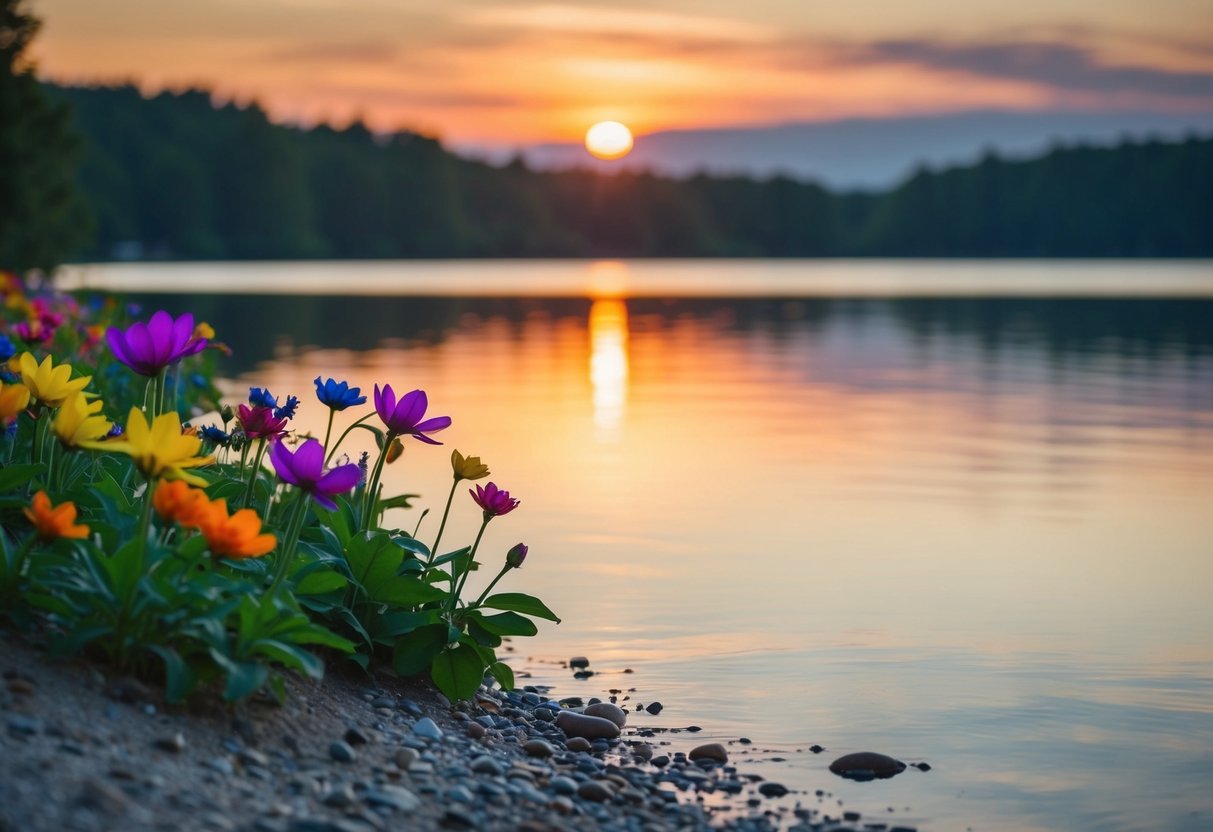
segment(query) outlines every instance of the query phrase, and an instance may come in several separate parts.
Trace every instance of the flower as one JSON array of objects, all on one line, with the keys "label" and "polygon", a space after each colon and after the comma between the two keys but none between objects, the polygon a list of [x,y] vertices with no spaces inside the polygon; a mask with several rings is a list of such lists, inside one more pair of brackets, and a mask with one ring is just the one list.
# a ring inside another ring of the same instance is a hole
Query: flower
[{"label": "flower", "polygon": [[128,454],[133,458],[136,465],[149,480],[158,478],[179,479],[194,485],[205,486],[207,481],[195,474],[187,473],[185,469],[206,465],[215,461],[213,456],[198,456],[202,443],[198,437],[183,435],[177,412],[169,412],[156,417],[150,426],[141,411],[136,407],[131,408],[122,440],[101,442],[81,442],[81,447]]},{"label": "flower", "polygon": [[334,411],[343,411],[349,407],[364,404],[368,399],[360,394],[360,387],[350,388],[346,381],[338,382],[330,378],[322,384],[319,375],[314,381],[319,401]]},{"label": "flower", "polygon": [[231,440],[230,436],[220,428],[216,426],[208,425],[199,429],[198,434],[204,439],[213,443],[224,446],[228,445]]},{"label": "flower", "polygon": [[506,555],[506,563],[509,568],[521,568],[529,550],[525,544],[520,542],[510,549]]},{"label": "flower", "polygon": [[399,435],[410,435],[423,442],[434,445],[443,444],[424,435],[450,427],[451,419],[448,415],[421,421],[429,404],[424,390],[414,390],[402,396],[398,403],[391,385],[385,385],[382,390],[376,383],[374,393],[375,408],[381,419],[390,431]]},{"label": "flower", "polygon": [[67,398],[60,407],[52,424],[52,429],[63,445],[67,447],[78,447],[82,442],[99,440],[108,435],[113,423],[100,414],[103,405],[99,399],[89,403],[83,393],[77,392]]},{"label": "flower", "polygon": [[477,485],[474,491],[469,488],[469,492],[477,504],[483,509],[486,518],[507,514],[519,505],[520,500],[511,497],[508,491],[499,489],[492,481],[484,487]]},{"label": "flower", "polygon": [[153,494],[153,507],[167,522],[175,522],[183,526],[198,527],[210,509],[210,501],[202,490],[190,487],[186,482],[178,480],[160,482]]},{"label": "flower", "polygon": [[273,396],[267,388],[249,387],[249,403],[256,407],[262,407],[277,408],[277,398]]},{"label": "flower", "polygon": [[198,521],[199,529],[206,540],[213,556],[237,559],[263,556],[272,550],[278,541],[271,533],[261,533],[262,520],[255,510],[246,508],[229,515],[225,498],[207,503]]},{"label": "flower", "polygon": [[271,461],[280,479],[299,488],[310,495],[318,504],[330,510],[337,509],[331,496],[349,491],[358,484],[361,474],[358,464],[349,464],[336,467],[325,473],[323,469],[324,449],[318,440],[308,439],[293,454],[281,441],[272,445],[270,451]]},{"label": "flower", "polygon": [[489,475],[488,466],[483,464],[479,457],[465,457],[457,450],[452,450],[451,463],[455,479],[477,480]]},{"label": "flower", "polygon": [[4,335],[0,335],[0,362],[6,361],[16,353],[16,348],[11,339]]},{"label": "flower", "polygon": [[20,413],[24,411],[28,405],[30,398],[30,390],[22,384],[5,384],[0,381],[0,425],[6,425],[14,421]]},{"label": "flower", "polygon": [[89,533],[88,525],[76,525],[77,507],[70,501],[62,503],[58,506],[52,506],[49,496],[43,489],[34,495],[30,508],[24,508],[23,512],[35,527],[39,538],[46,543],[61,537],[78,539],[87,537]]},{"label": "flower", "polygon": [[31,352],[25,352],[18,358],[23,383],[28,388],[31,398],[44,405],[56,407],[72,394],[81,391],[89,382],[92,376],[83,376],[71,379],[72,367],[66,363],[55,367],[49,354],[39,365]]},{"label": "flower", "polygon": [[216,333],[212,326],[206,322],[198,322],[194,328],[192,335],[193,338],[208,341],[214,338]]},{"label": "flower", "polygon": [[391,464],[397,460],[403,453],[404,447],[399,437],[394,437],[387,450],[385,460],[386,464]]},{"label": "flower", "polygon": [[175,319],[166,311],[160,310],[153,314],[147,323],[136,322],[124,330],[109,328],[106,332],[106,339],[115,357],[138,374],[151,377],[159,374],[163,369],[185,357],[196,354],[206,347],[207,339],[196,337],[193,314],[186,313]]},{"label": "flower", "polygon": [[292,395],[288,395],[287,399],[284,405],[274,410],[274,417],[277,418],[289,420],[294,417],[299,404],[299,399]]},{"label": "flower", "polygon": [[277,439],[284,431],[287,419],[283,418],[275,418],[273,410],[270,406],[259,405],[251,409],[241,403],[238,407],[238,415],[239,421],[246,435],[251,439]]}]

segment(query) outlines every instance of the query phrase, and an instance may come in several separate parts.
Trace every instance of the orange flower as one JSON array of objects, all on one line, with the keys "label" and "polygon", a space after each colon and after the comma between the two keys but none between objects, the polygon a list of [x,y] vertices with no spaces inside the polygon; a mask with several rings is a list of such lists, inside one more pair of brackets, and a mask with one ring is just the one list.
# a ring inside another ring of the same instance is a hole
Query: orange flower
[{"label": "orange flower", "polygon": [[277,540],[273,534],[261,533],[262,520],[253,509],[242,509],[229,516],[225,498],[209,502],[198,524],[214,557],[240,558],[257,557],[267,554],[275,547]]},{"label": "orange flower", "polygon": [[43,489],[35,494],[30,508],[23,509],[24,514],[36,528],[38,536],[43,542],[49,542],[61,537],[78,539],[87,537],[89,533],[88,525],[76,525],[77,509],[73,502],[69,501],[53,507],[49,497]]},{"label": "orange flower", "polygon": [[175,522],[184,527],[198,527],[210,509],[210,502],[202,490],[190,487],[187,483],[181,480],[162,480],[158,485],[153,496],[153,505],[157,512],[168,522]]}]

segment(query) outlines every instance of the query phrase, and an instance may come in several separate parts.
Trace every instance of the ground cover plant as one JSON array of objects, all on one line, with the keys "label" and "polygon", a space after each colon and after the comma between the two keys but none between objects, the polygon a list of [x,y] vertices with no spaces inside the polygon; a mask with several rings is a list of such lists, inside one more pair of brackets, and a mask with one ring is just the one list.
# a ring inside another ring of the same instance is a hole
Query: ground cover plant
[{"label": "ground cover plant", "polygon": [[[420,539],[418,518],[407,531],[390,523],[415,505],[417,494],[384,494],[383,469],[399,460],[406,442],[436,447],[451,418],[427,415],[429,399],[421,389],[398,394],[390,383],[375,384],[372,400],[343,380],[316,378],[315,389],[279,397],[258,387],[234,407],[222,402],[214,381],[225,347],[208,324],[158,310],[147,316],[109,296],[82,300],[66,294],[32,292],[15,275],[0,272],[0,611],[13,625],[32,631],[56,653],[96,655],[122,672],[162,679],[169,701],[179,701],[203,687],[236,701],[266,687],[282,697],[284,670],[320,677],[328,660],[347,658],[366,668],[375,663],[405,675],[427,673],[448,698],[467,698],[489,677],[512,689],[512,670],[494,652],[506,638],[537,634],[535,619],[559,620],[542,601],[525,593],[493,591],[529,554],[523,543],[489,557],[480,550],[487,525],[517,509],[519,500],[490,480],[490,469],[477,457],[450,452],[452,484],[432,543]],[[471,544],[440,550],[452,511],[468,510],[470,500],[481,515],[480,529]],[[297,412],[308,406],[328,409],[324,439],[292,428]],[[474,600],[463,595],[469,574],[494,561],[498,573]]]}]

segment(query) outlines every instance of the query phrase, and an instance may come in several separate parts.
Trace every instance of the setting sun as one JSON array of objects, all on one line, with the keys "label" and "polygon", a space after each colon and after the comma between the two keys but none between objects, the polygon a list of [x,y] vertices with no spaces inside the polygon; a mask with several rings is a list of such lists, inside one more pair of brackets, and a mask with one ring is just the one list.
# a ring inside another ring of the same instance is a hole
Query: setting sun
[{"label": "setting sun", "polygon": [[590,154],[600,159],[607,160],[615,160],[625,156],[633,149],[633,137],[628,127],[621,123],[613,121],[604,121],[593,125],[586,133],[585,142],[586,148]]}]

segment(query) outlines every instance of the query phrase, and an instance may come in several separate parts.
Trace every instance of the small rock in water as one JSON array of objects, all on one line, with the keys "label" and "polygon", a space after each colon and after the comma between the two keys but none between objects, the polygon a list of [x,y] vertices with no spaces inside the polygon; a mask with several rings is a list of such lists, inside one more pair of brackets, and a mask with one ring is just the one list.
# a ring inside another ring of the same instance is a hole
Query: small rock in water
[{"label": "small rock in water", "polygon": [[569,660],[569,667],[573,669],[583,669],[589,667],[589,660],[585,657],[574,657]]},{"label": "small rock in water", "polygon": [[932,768],[928,763],[924,762],[910,764],[914,767],[923,772],[929,772]]},{"label": "small rock in water", "polygon": [[601,717],[574,713],[570,711],[563,711],[556,717],[556,725],[570,737],[581,737],[587,739],[613,739],[620,735],[619,725],[612,721]]},{"label": "small rock in water", "polygon": [[693,761],[702,760],[712,760],[719,763],[726,763],[728,760],[728,755],[724,746],[719,743],[710,743],[702,745],[696,747],[689,752],[688,758]]},{"label": "small rock in water", "polygon": [[785,796],[789,790],[781,784],[774,782],[764,782],[758,787],[759,792],[765,797],[774,798]]},{"label": "small rock in water", "polygon": [[839,758],[830,764],[830,771],[844,778],[859,780],[883,779],[894,776],[905,770],[906,765],[900,761],[883,754],[872,752],[856,752]]},{"label": "small rock in water", "polygon": [[584,710],[585,715],[603,718],[607,719],[614,723],[621,729],[625,726],[627,717],[626,712],[621,709],[617,705],[606,702],[601,702],[587,706]]},{"label": "small rock in water", "polygon": [[430,717],[422,717],[413,725],[412,730],[414,734],[423,738],[433,740],[440,740],[444,733]]},{"label": "small rock in water", "polygon": [[334,761],[347,763],[352,762],[356,759],[356,753],[350,744],[344,741],[333,741],[329,747],[329,755]]},{"label": "small rock in water", "polygon": [[659,702],[652,702],[645,707],[645,709],[649,714],[656,715],[660,713],[663,709],[663,705]]},{"label": "small rock in water", "polygon": [[815,745],[810,746],[809,750],[814,754],[818,754],[824,751],[824,747],[817,744],[813,744]]}]

